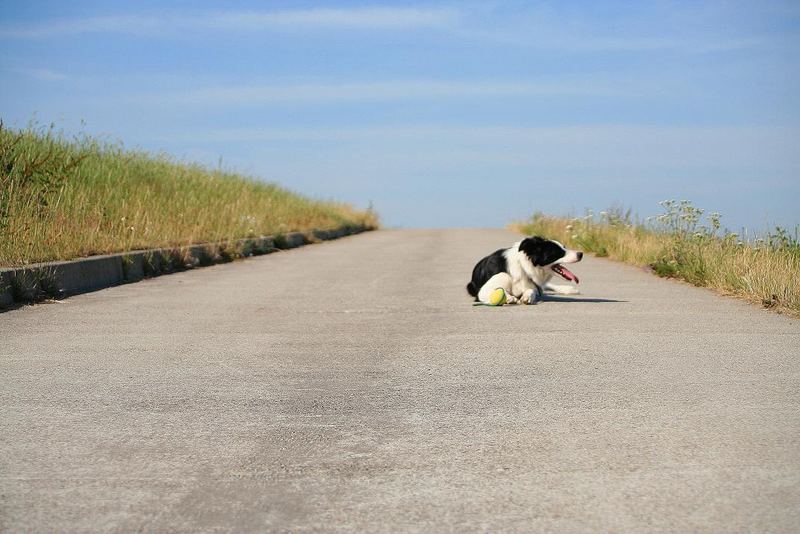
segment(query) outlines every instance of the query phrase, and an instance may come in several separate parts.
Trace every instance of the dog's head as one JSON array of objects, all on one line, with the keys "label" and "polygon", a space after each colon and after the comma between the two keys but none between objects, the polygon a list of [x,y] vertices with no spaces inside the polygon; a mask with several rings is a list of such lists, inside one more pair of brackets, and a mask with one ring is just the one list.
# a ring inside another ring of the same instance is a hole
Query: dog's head
[{"label": "dog's head", "polygon": [[531,262],[534,267],[544,268],[548,268],[566,280],[578,283],[578,278],[563,265],[567,263],[575,263],[581,261],[583,256],[583,252],[567,249],[560,243],[556,241],[547,239],[537,236],[532,236],[522,240],[519,245],[519,251],[525,254]]}]

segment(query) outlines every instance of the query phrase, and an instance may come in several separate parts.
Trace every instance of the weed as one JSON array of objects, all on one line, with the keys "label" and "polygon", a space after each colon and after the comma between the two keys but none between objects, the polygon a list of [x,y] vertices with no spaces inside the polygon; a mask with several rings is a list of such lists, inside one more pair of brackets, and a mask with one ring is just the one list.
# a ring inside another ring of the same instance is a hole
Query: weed
[{"label": "weed", "polygon": [[[9,130],[0,123],[0,266],[16,267],[38,262],[68,259],[96,254],[155,248],[166,248],[315,229],[330,229],[346,225],[376,227],[378,219],[371,210],[359,211],[345,204],[310,199],[276,185],[232,173],[179,162],[167,156],[127,150],[118,144],[107,143],[85,136],[68,139],[53,128],[31,127],[22,131]],[[158,269],[177,269],[175,261],[168,261]]]},{"label": "weed", "polygon": [[639,221],[632,218],[630,210],[615,208],[595,214],[589,210],[584,217],[552,217],[537,212],[529,222],[515,226],[522,232],[555,238],[573,247],[602,256],[634,264],[651,267],[654,273],[662,277],[679,278],[698,286],[709,287],[727,294],[737,295],[772,309],[800,317],[800,243],[797,227],[793,233],[783,228],[776,228],[763,238],[750,242],[742,240],[738,234],[722,229],[721,214],[708,213],[686,200],[666,200],[661,203],[662,214]]}]

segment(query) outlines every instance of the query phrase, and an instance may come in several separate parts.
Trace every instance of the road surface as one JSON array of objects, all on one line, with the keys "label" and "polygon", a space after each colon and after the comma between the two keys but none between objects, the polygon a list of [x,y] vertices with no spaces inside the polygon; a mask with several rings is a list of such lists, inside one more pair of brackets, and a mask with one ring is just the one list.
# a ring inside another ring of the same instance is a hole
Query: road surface
[{"label": "road surface", "polygon": [[517,238],[505,230],[421,230],[375,232],[258,258],[172,275],[0,314],[0,531],[456,531],[791,531],[800,526],[800,322],[707,291],[658,278],[633,267],[589,257],[572,269],[581,277],[582,296],[550,299],[536,306],[473,307],[464,289],[475,260]]}]

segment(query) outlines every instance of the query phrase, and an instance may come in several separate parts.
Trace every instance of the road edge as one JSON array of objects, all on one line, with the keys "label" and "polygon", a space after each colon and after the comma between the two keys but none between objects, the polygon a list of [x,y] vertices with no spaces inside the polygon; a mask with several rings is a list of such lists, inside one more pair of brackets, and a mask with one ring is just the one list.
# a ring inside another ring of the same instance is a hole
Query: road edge
[{"label": "road edge", "polygon": [[364,225],[346,226],[330,230],[315,230],[241,239],[223,242],[140,250],[61,261],[34,264],[20,268],[0,268],[0,312],[22,305],[49,299],[59,299],[127,283],[134,283],[144,279],[172,273],[300,247],[309,244],[341,238],[375,229]]}]

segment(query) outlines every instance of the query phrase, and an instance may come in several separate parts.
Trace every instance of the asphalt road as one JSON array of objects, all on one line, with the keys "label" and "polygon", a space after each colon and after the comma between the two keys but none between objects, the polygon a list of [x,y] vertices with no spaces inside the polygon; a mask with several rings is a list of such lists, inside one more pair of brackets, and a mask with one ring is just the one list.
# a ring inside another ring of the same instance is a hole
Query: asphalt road
[{"label": "asphalt road", "polygon": [[800,522],[800,323],[701,289],[660,279],[632,267],[589,257],[572,269],[581,278],[582,296],[550,299],[536,306],[474,307],[463,289],[476,259],[517,239],[504,230],[378,231],[241,262],[182,273],[0,314],[0,531],[295,531],[338,530],[379,531],[796,531]]}]

